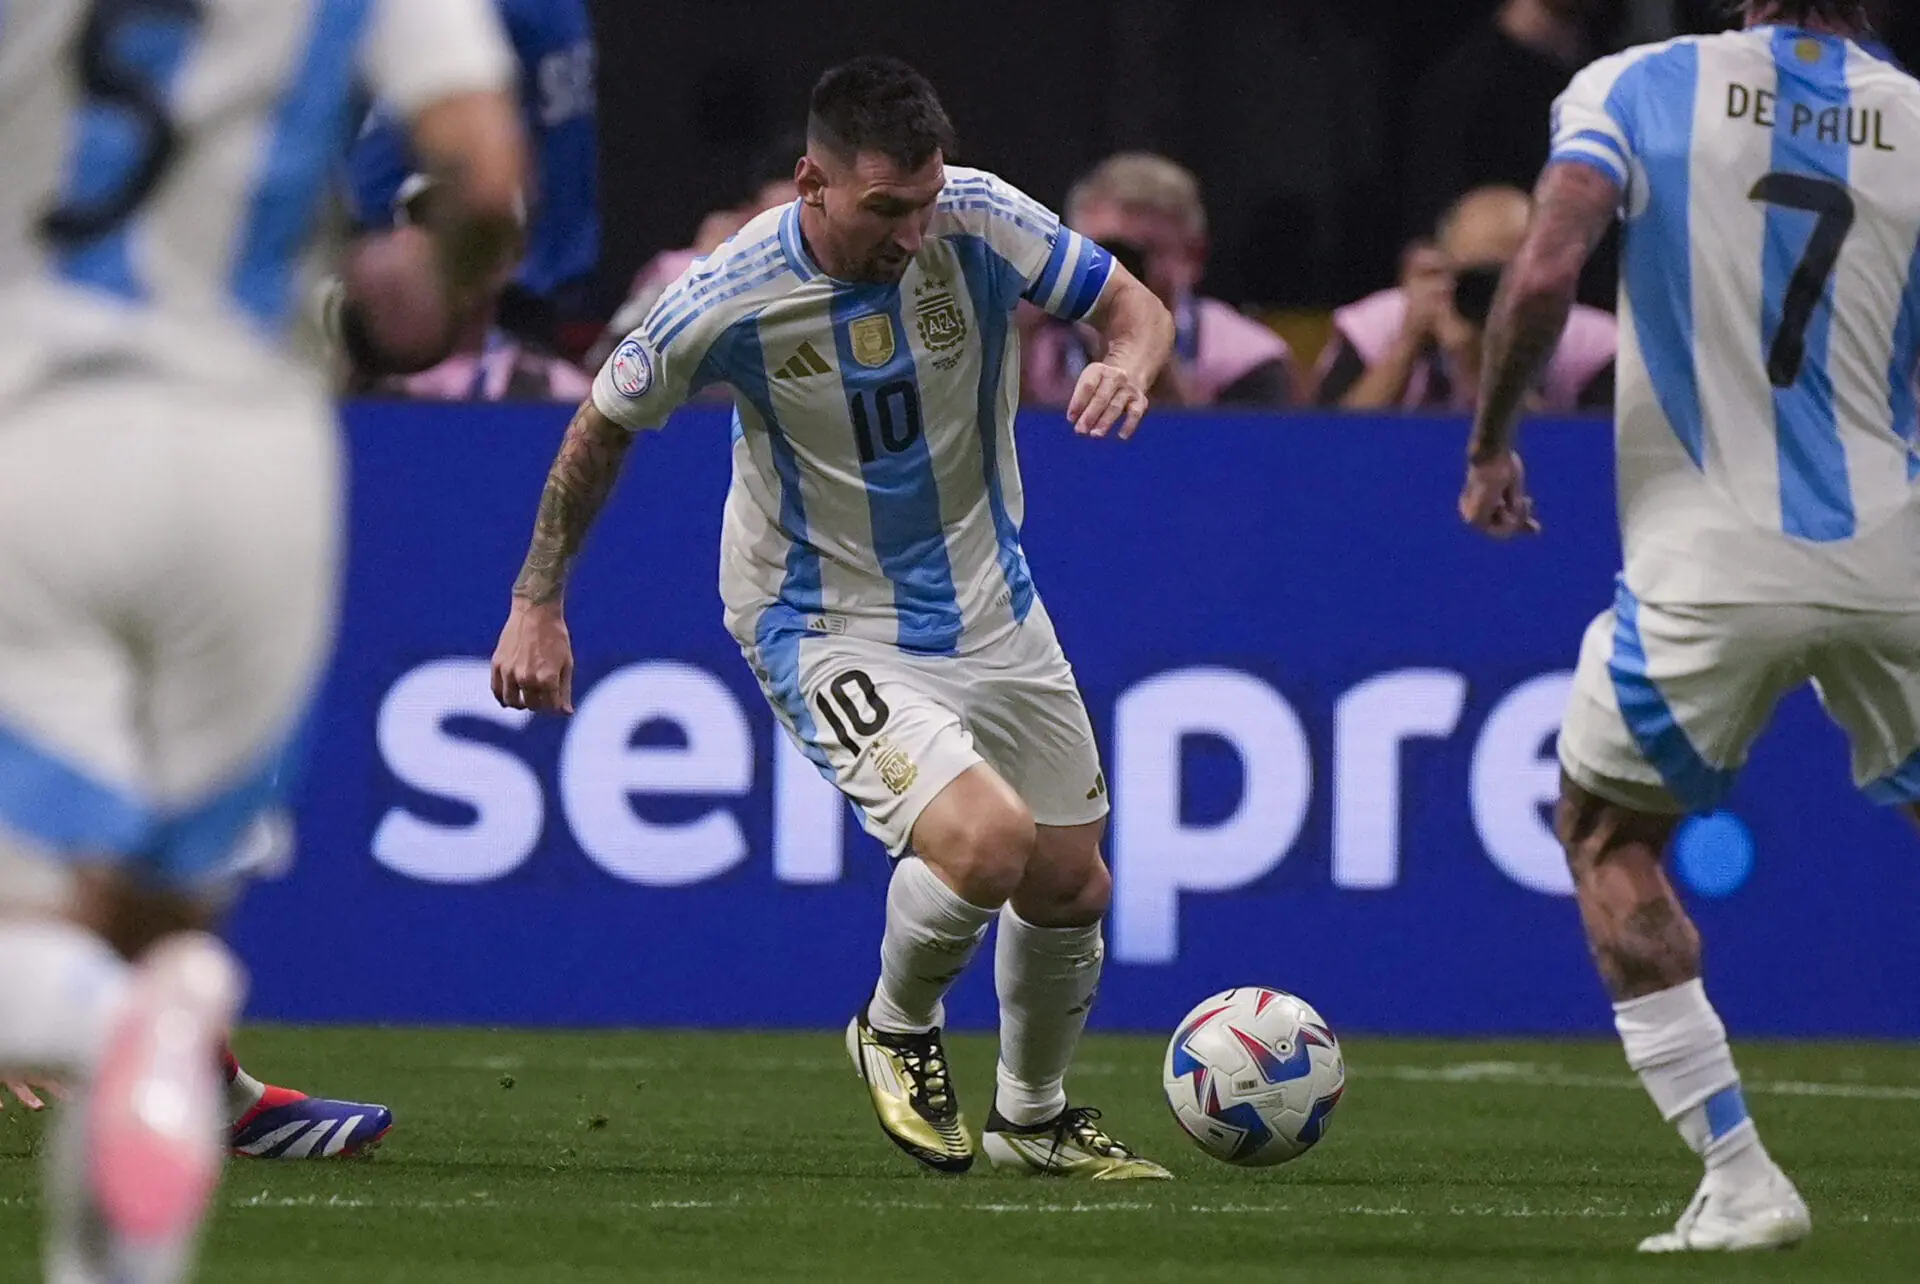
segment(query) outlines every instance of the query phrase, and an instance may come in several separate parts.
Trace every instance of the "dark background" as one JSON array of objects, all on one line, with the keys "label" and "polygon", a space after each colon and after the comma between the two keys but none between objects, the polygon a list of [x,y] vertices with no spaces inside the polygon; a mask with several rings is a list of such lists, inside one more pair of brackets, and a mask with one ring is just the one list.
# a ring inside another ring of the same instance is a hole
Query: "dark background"
[{"label": "dark background", "polygon": [[[939,87],[962,136],[962,161],[993,169],[1056,207],[1076,173],[1115,149],[1141,147],[1164,151],[1200,174],[1216,232],[1209,291],[1237,303],[1308,307],[1336,305],[1392,282],[1406,226],[1397,185],[1411,87],[1418,75],[1496,8],[1495,0],[974,0],[948,4],[886,0],[700,0],[681,4],[593,0],[601,58],[603,202],[607,228],[600,285],[603,299],[617,299],[636,268],[656,251],[688,243],[703,211],[734,202],[749,158],[779,133],[802,125],[807,88],[824,68],[858,52],[890,52],[917,64]],[[1713,0],[1622,0],[1628,12],[1616,41],[1720,26]],[[1909,12],[1889,32],[1904,56],[1920,46],[1920,20]]]}]

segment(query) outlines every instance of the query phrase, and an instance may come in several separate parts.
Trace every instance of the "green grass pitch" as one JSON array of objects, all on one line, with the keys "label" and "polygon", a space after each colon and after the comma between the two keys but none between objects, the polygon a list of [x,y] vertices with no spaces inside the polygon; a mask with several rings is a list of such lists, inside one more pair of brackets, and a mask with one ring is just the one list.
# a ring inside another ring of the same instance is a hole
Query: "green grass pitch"
[{"label": "green grass pitch", "polygon": [[[1114,1132],[1176,1169],[1178,1182],[1100,1187],[999,1176],[982,1167],[958,1180],[923,1174],[881,1137],[835,1035],[614,1034],[257,1028],[238,1041],[248,1063],[281,1081],[392,1103],[399,1126],[370,1163],[237,1161],[229,1170],[199,1279],[267,1284],[566,1284],[573,1281],[1260,1281],[1369,1282],[1832,1281],[1842,1284],[1920,1280],[1920,1050],[1885,1045],[1748,1045],[1739,1049],[1755,1116],[1815,1210],[1816,1235],[1800,1250],[1761,1257],[1640,1259],[1630,1251],[1639,1237],[1668,1225],[1693,1188],[1696,1163],[1655,1115],[1609,1044],[1347,1041],[1351,1086],[1326,1143],[1299,1162],[1267,1172],[1236,1171],[1209,1161],[1179,1134],[1160,1097],[1158,1040],[1091,1038],[1072,1084],[1077,1100],[1103,1107]],[[13,1109],[0,1116],[0,1282],[35,1281],[38,1122]],[[970,1118],[984,1117],[992,1043],[967,1036],[951,1049]]]}]

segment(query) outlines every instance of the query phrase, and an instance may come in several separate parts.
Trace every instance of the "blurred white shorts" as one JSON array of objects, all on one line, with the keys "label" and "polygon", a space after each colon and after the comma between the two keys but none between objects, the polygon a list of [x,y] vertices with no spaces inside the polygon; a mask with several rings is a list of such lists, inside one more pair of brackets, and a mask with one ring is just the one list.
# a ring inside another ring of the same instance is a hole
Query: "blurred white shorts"
[{"label": "blurred white shorts", "polygon": [[192,892],[227,882],[246,830],[279,799],[332,636],[337,588],[341,481],[339,434],[330,410],[306,400],[197,400],[181,389],[93,384],[49,393],[0,413],[0,852],[13,863],[106,863],[159,888]]},{"label": "blurred white shorts", "polygon": [[1587,631],[1558,748],[1562,765],[1575,782],[1597,795],[1644,812],[1706,812],[1720,804],[1782,696],[1808,682],[1851,742],[1853,779],[1876,802],[1895,804],[1920,800],[1920,612],[1875,612],[1806,605],[1685,606],[1639,602],[1621,581],[1614,609],[1598,617]]}]

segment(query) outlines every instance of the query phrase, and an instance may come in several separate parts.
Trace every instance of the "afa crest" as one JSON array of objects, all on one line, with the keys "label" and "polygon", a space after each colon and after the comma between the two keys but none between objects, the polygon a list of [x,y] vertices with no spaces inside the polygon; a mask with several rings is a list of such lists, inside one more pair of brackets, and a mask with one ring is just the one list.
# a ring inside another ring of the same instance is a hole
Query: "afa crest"
[{"label": "afa crest", "polygon": [[893,359],[896,349],[896,340],[890,318],[882,313],[860,317],[849,324],[847,332],[852,353],[856,361],[868,368],[881,368]]},{"label": "afa crest", "polygon": [[966,340],[968,333],[966,318],[946,279],[930,274],[915,292],[918,297],[915,310],[918,330],[923,347],[930,352],[941,352],[958,346]]}]

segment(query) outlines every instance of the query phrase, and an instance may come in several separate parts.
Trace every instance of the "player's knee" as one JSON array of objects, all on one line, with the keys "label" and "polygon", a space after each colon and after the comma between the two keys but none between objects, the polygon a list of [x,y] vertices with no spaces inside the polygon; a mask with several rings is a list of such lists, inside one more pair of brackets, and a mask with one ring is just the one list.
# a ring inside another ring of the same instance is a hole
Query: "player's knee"
[{"label": "player's knee", "polygon": [[955,879],[959,893],[976,905],[999,905],[1009,900],[1025,878],[1036,849],[1037,830],[1031,813],[1022,804],[998,802],[972,810],[950,833],[943,852],[939,853],[940,863]]},{"label": "player's knee", "polygon": [[1049,861],[1045,846],[1013,901],[1016,912],[1033,926],[1055,928],[1078,927],[1099,922],[1108,913],[1112,898],[1112,876],[1097,850],[1074,854],[1073,859]]}]

